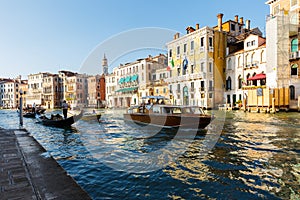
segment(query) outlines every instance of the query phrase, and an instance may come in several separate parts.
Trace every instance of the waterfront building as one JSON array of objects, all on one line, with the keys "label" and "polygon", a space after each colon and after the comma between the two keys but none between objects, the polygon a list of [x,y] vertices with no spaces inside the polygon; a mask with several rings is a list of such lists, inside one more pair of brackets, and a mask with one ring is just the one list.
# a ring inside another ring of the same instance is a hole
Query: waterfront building
[{"label": "waterfront building", "polygon": [[[167,43],[168,51],[168,58],[170,70],[170,77],[166,80],[169,85],[170,95],[173,99],[174,104],[179,105],[195,105],[210,109],[215,107],[224,102],[224,96],[223,98],[225,79],[225,74],[224,74],[226,62],[225,63],[226,44],[227,34],[226,29],[229,23],[230,22],[224,23],[222,21],[223,14],[218,14],[218,25],[214,28],[205,26],[205,27],[200,28],[199,24],[196,24],[196,28],[190,27],[190,26],[186,28],[187,34],[181,37],[177,32],[172,41]],[[241,26],[243,25],[236,22],[233,31],[230,28],[229,32],[235,32],[241,31]]]},{"label": "waterfront building", "polygon": [[[163,96],[168,98],[170,97],[169,93],[169,89],[168,84],[165,80],[170,77],[170,69],[165,67],[166,68],[156,69],[158,70],[153,70],[152,75],[151,82],[151,86],[152,90],[150,91],[151,95],[158,96]],[[173,98],[172,96],[169,100],[172,102]]]},{"label": "waterfront building", "polygon": [[[228,52],[229,53],[226,57],[226,68],[225,75],[226,73],[225,91],[224,95],[226,99],[227,107],[241,106],[244,100],[246,100],[248,106],[257,106],[257,99],[247,99],[248,95],[248,90],[252,91],[254,89],[263,87],[264,88],[266,84],[266,39],[261,36],[261,34],[254,34],[250,31],[250,27],[247,27],[248,31],[243,34],[238,35],[233,42],[229,43]],[[231,46],[235,47],[230,53],[229,52]]]},{"label": "waterfront building", "polygon": [[266,44],[267,58],[267,87],[264,92],[270,97],[271,104],[278,109],[299,109],[300,103],[300,78],[299,67],[300,63],[299,40],[299,24],[300,26],[299,17],[300,6],[298,0],[269,0],[265,3],[270,6],[270,13],[267,17],[266,24],[266,34],[267,40]]},{"label": "waterfront building", "polygon": [[67,71],[61,70],[63,71],[59,71],[59,76],[61,80],[62,84],[61,85],[61,90],[63,94],[63,99],[67,101],[69,105],[73,108],[80,107],[86,107],[88,103],[87,102],[88,81],[87,80],[88,76],[85,74],[80,74],[73,72]]},{"label": "waterfront building", "polygon": [[105,105],[105,78],[104,73],[103,75],[99,75],[91,76],[87,78],[88,84],[88,93],[87,95],[88,107],[92,107],[97,108],[106,106]]},{"label": "waterfront building", "polygon": [[160,54],[154,57],[150,56],[149,57],[136,60],[135,62],[127,63],[125,65],[121,64],[117,67],[113,69],[113,73],[106,76],[106,94],[108,103],[108,107],[127,107],[131,105],[139,105],[142,101],[142,97],[150,95],[154,95],[155,90],[152,81],[153,76],[156,70],[163,69],[167,69],[167,58],[165,54]]},{"label": "waterfront building", "polygon": [[108,74],[105,76],[106,90],[106,106],[110,108],[116,106],[117,104],[118,98],[117,100],[116,92],[115,92],[117,87],[116,74],[117,68],[114,68],[112,73]]},{"label": "waterfront building", "polygon": [[61,106],[62,96],[59,90],[60,88],[60,83],[59,79],[60,79],[58,74],[48,74],[48,76],[44,77],[43,80],[43,90],[44,106],[49,109],[58,108]]},{"label": "waterfront building", "polygon": [[18,79],[4,79],[0,80],[0,93],[1,91],[0,98],[0,107],[5,108],[16,108],[19,104],[19,93],[20,83]]},{"label": "waterfront building", "polygon": [[45,106],[46,105],[44,99],[43,83],[44,79],[52,74],[45,72],[43,73],[32,74],[28,75],[28,92],[26,100],[27,105],[33,105],[33,104]]}]

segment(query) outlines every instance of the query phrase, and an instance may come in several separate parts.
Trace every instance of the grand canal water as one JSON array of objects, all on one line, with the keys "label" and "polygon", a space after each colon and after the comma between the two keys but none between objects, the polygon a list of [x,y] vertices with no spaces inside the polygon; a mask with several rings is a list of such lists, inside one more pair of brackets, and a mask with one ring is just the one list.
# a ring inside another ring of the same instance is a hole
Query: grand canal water
[{"label": "grand canal water", "polygon": [[[174,149],[167,148],[168,144],[175,139],[176,131],[164,130],[154,135],[155,130],[124,123],[122,116],[125,110],[103,110],[102,120],[100,124],[93,120],[80,120],[70,129],[62,129],[46,127],[36,123],[34,119],[24,119],[24,126],[44,147],[47,151],[43,156],[53,156],[65,169],[90,195],[94,199],[254,199],[258,198],[275,199],[295,199],[300,198],[300,113],[260,114],[256,113],[230,112],[226,113],[226,118],[223,129],[214,147],[206,154],[199,153],[207,134],[206,131],[199,132],[196,137],[190,138],[188,130],[187,136],[177,139],[173,145]],[[140,171],[141,167],[133,167],[141,161],[131,155],[142,155],[162,149],[169,152],[163,156],[170,156],[184,145],[189,142],[185,152],[172,159],[160,158],[154,164],[160,166],[156,168],[150,160],[143,162],[149,164],[151,170]],[[0,127],[7,128],[18,128],[18,116],[16,111],[0,110]]]}]

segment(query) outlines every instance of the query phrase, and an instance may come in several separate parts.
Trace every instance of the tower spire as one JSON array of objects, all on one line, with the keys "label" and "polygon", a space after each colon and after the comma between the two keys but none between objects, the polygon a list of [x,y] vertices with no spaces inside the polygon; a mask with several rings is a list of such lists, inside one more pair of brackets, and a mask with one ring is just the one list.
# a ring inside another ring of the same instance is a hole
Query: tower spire
[{"label": "tower spire", "polygon": [[104,52],[104,56],[102,60],[102,64],[103,74],[106,75],[108,74],[108,62],[105,54]]}]

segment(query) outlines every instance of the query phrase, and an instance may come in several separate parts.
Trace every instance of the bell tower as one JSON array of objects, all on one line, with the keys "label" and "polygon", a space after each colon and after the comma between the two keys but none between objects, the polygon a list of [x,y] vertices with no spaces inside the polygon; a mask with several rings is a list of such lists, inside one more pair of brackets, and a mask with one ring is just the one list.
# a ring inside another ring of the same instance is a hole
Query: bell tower
[{"label": "bell tower", "polygon": [[104,53],[104,56],[102,60],[102,62],[103,74],[106,75],[108,74],[108,62],[106,57]]}]

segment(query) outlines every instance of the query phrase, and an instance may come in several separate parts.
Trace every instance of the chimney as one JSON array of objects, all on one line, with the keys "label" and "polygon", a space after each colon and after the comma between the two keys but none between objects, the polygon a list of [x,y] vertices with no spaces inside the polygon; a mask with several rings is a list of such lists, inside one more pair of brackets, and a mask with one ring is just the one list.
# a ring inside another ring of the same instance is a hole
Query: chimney
[{"label": "chimney", "polygon": [[242,24],[244,24],[243,17],[240,17],[240,24],[244,25]]},{"label": "chimney", "polygon": [[199,24],[197,22],[196,26],[196,30],[199,30]]},{"label": "chimney", "polygon": [[175,40],[179,38],[179,33],[178,32],[174,34],[174,40]]},{"label": "chimney", "polygon": [[221,31],[222,31],[222,19],[223,15],[224,14],[220,13],[217,15],[218,21],[218,30]]},{"label": "chimney", "polygon": [[195,30],[193,27],[189,26],[186,28],[187,34],[194,32]]},{"label": "chimney", "polygon": [[235,15],[235,22],[238,22],[238,15]]},{"label": "chimney", "polygon": [[248,30],[250,30],[250,20],[246,20],[246,27],[244,27]]}]

